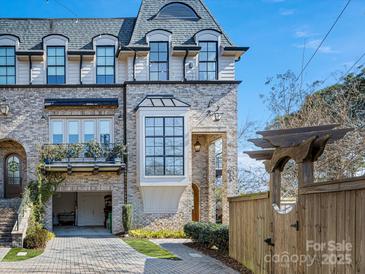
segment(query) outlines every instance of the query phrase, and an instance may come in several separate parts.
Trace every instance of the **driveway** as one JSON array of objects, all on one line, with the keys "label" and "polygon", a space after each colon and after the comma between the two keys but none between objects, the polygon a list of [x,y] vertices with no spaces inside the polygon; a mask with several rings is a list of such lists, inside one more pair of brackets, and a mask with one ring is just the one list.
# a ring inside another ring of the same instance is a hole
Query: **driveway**
[{"label": "driveway", "polygon": [[170,250],[183,260],[177,261],[157,259],[145,256],[137,252],[126,244],[120,239],[107,233],[94,233],[74,232],[68,235],[61,231],[56,238],[49,242],[45,251],[41,256],[22,262],[18,262],[10,263],[0,262],[0,273],[25,273],[29,272],[36,273],[107,273],[111,272],[118,273],[223,273],[236,273],[236,272],[212,258],[203,255],[183,245],[181,240],[170,240],[156,241],[165,248]]}]

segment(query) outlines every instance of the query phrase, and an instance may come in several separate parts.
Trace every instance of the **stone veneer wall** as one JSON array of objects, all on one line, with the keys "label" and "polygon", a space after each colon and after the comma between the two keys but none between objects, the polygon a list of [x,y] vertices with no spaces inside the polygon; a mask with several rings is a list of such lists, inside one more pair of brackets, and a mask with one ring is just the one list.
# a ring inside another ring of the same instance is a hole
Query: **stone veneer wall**
[{"label": "stone veneer wall", "polygon": [[[191,220],[191,215],[193,202],[192,190],[190,184],[186,189],[180,200],[178,212],[174,214],[145,214],[143,208],[141,193],[137,183],[137,177],[136,170],[137,166],[136,159],[136,114],[134,109],[138,104],[147,94],[151,95],[170,94],[183,101],[190,104],[191,108],[189,112],[189,128],[192,133],[215,133],[219,134],[224,133],[224,147],[227,151],[223,156],[224,168],[229,171],[223,174],[226,187],[224,198],[224,205],[228,205],[227,196],[232,196],[236,193],[237,175],[237,84],[131,84],[127,86],[127,122],[128,134],[127,138],[128,148],[128,202],[134,204],[134,225],[138,227],[145,227],[156,230],[162,228],[181,229],[184,224]],[[212,200],[211,189],[206,202],[201,203],[201,213],[202,219],[207,220],[211,219],[214,212],[208,199]],[[207,115],[209,101],[211,105],[210,109],[214,111],[217,105],[221,106],[219,112],[223,112],[224,114],[220,122],[214,122],[211,117]],[[207,166],[199,164],[200,171],[207,178]],[[228,219],[228,207],[224,206],[224,222],[227,223]],[[193,183],[193,178],[190,169],[189,180]],[[192,159],[191,151],[188,156],[191,163]],[[194,173],[200,173],[197,169]]]},{"label": "stone veneer wall", "polygon": [[[82,116],[86,115],[95,116],[101,116],[106,115],[114,117],[114,142],[123,142],[123,87],[65,87],[54,88],[49,87],[35,88],[29,87],[15,88],[0,88],[0,93],[6,100],[10,107],[9,115],[0,117],[0,153],[3,153],[3,144],[2,140],[13,140],[23,146],[27,156],[27,165],[26,172],[28,181],[35,179],[35,172],[36,166],[39,161],[38,147],[49,142],[49,124],[48,117],[53,115],[76,116]],[[122,176],[115,174],[100,174],[86,176],[73,174],[72,176],[68,176],[66,182],[60,189],[66,191],[111,191],[113,196],[113,210],[114,216],[113,220],[115,233],[122,231],[121,220],[117,218],[121,217],[121,208],[123,201],[123,185]],[[101,108],[70,108],[44,109],[44,98],[119,98],[119,109]],[[48,205],[46,225],[50,229],[52,222],[52,201],[49,201]],[[45,113],[46,119],[41,118]]]}]

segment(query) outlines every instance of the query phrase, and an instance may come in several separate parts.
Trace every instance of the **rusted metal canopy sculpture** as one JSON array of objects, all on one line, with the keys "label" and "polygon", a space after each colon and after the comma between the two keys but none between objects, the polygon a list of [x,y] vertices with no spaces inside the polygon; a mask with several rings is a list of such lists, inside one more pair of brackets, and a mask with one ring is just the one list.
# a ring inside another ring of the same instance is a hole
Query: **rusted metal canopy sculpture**
[{"label": "rusted metal canopy sculpture", "polygon": [[287,162],[291,159],[295,160],[298,166],[298,179],[299,187],[303,186],[307,184],[313,183],[313,163],[322,155],[327,143],[331,143],[344,137],[349,131],[354,130],[350,128],[336,129],[339,125],[337,124],[298,128],[262,131],[256,132],[263,137],[248,140],[259,147],[263,148],[263,150],[245,152],[252,158],[258,160],[265,160],[265,165],[266,169],[270,174],[270,190],[272,194],[273,203],[280,205],[280,196],[281,174]]}]

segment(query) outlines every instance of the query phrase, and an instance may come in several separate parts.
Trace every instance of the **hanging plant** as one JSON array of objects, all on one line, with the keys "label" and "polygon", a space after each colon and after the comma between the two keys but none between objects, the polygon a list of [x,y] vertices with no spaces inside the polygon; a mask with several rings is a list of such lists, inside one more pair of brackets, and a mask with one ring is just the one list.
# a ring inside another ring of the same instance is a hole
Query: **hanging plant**
[{"label": "hanging plant", "polygon": [[78,158],[84,147],[83,144],[70,144],[67,149],[67,158]]},{"label": "hanging plant", "polygon": [[85,144],[86,149],[85,156],[90,158],[94,158],[95,159],[101,157],[103,154],[103,150],[99,143],[95,142],[97,141],[93,141]]}]

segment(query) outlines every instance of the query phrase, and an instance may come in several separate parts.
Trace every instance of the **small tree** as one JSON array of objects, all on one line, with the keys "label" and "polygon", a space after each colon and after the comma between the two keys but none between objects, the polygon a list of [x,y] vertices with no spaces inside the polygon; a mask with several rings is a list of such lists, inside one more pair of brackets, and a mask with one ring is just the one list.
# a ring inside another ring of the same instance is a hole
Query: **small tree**
[{"label": "small tree", "polygon": [[124,204],[122,208],[122,222],[124,229],[124,233],[127,234],[131,228],[132,222],[132,209],[133,209],[131,204]]}]

